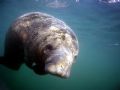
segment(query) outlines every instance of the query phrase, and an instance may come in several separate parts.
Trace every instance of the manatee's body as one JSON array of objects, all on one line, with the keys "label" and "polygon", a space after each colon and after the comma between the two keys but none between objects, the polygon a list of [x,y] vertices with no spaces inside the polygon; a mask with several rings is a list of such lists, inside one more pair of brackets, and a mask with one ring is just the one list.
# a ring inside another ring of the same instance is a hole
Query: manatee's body
[{"label": "manatee's body", "polygon": [[78,50],[79,50],[78,46],[78,42],[76,37],[72,30],[62,21],[54,17],[44,13],[36,12],[33,12],[25,14],[17,19],[11,26],[6,36],[5,47],[5,54],[3,58],[5,62],[3,63],[10,67],[15,68],[15,67],[18,68],[21,64],[25,62],[27,65],[37,73],[40,74],[44,74],[48,73],[62,77],[68,77],[70,73],[70,69],[73,62],[75,58],[78,54]]}]

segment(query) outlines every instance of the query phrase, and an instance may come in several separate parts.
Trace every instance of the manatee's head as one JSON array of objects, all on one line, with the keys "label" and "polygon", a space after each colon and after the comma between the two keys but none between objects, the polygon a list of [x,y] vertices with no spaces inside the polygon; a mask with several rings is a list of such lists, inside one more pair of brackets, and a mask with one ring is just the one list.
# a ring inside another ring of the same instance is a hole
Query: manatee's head
[{"label": "manatee's head", "polygon": [[[50,52],[48,51],[46,52],[50,54],[50,56],[46,59],[45,64],[45,71],[50,74],[58,76],[64,78],[68,78],[70,75],[71,67],[75,57],[73,57],[72,52],[67,48],[63,47],[59,47],[59,48],[51,52],[50,50]],[[51,47],[53,46],[49,46],[49,50]]]},{"label": "manatee's head", "polygon": [[68,78],[70,75],[71,68],[73,63],[74,63],[75,59],[78,54],[78,44],[76,36],[74,39],[71,34],[66,34],[68,33],[64,34],[63,33],[64,37],[65,38],[61,38],[63,37],[62,35],[60,39],[60,37],[58,37],[60,35],[57,35],[57,38],[58,39],[55,39],[51,42],[45,46],[44,53],[46,55],[45,64],[45,72],[46,72],[50,74],[64,78]]}]

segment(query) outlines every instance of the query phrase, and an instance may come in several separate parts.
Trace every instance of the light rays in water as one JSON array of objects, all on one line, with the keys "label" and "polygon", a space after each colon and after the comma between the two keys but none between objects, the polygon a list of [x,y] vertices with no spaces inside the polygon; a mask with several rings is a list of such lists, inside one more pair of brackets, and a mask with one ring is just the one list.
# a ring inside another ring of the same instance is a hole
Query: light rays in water
[{"label": "light rays in water", "polygon": [[63,8],[68,7],[67,1],[66,3],[65,1],[63,2],[56,0],[54,0],[54,1],[47,4],[48,7],[55,8]]}]

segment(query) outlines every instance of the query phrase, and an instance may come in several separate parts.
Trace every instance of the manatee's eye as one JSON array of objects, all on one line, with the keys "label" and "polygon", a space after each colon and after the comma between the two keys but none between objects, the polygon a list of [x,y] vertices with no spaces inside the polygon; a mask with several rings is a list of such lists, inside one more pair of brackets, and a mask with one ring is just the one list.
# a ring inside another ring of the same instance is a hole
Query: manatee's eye
[{"label": "manatee's eye", "polygon": [[54,49],[52,45],[51,44],[47,44],[49,45],[46,45],[44,50],[44,54],[48,54],[52,53],[52,52]]},{"label": "manatee's eye", "polygon": [[49,43],[46,47],[46,49],[51,50],[53,50],[53,46],[50,44]]}]

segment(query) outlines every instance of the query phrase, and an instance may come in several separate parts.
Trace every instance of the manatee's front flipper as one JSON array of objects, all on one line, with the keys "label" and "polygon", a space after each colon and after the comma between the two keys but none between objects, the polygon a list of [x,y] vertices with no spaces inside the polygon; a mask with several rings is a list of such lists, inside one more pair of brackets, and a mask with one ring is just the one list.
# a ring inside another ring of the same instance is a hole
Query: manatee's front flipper
[{"label": "manatee's front flipper", "polygon": [[3,57],[0,57],[0,64],[1,64],[9,68],[14,70],[18,70],[23,62],[24,62],[24,52],[23,45],[21,41],[18,37],[18,35],[14,32],[10,30],[9,31],[6,36],[5,47],[5,53]]},{"label": "manatee's front flipper", "polygon": [[10,60],[12,59],[7,59],[4,57],[0,57],[0,64],[5,66],[9,68],[14,70],[18,70],[20,67],[22,63],[23,62],[15,62],[14,59]]}]

